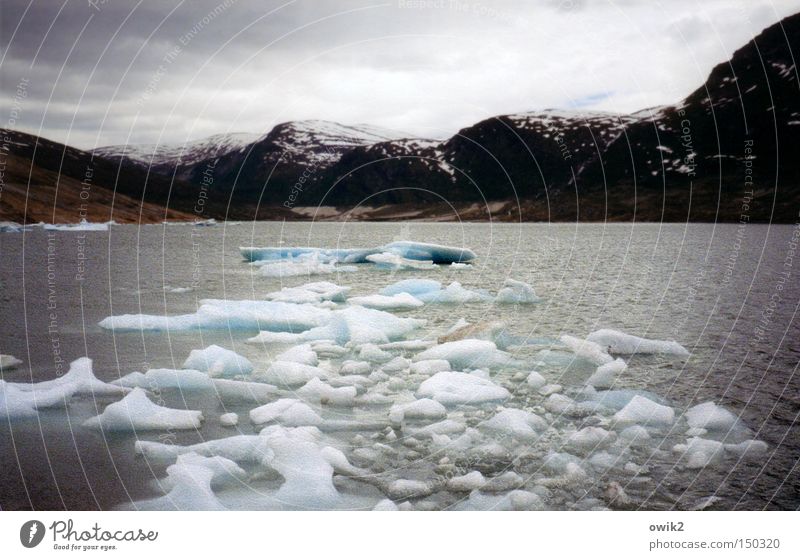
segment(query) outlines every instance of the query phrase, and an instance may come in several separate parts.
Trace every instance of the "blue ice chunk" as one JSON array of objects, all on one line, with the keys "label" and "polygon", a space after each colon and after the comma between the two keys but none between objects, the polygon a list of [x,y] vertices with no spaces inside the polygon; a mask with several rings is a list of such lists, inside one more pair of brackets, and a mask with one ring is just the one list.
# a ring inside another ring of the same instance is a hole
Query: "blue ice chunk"
[{"label": "blue ice chunk", "polygon": [[442,286],[440,282],[434,280],[420,279],[408,279],[397,282],[386,287],[380,291],[381,295],[392,296],[405,292],[413,296],[434,292],[438,292]]},{"label": "blue ice chunk", "polygon": [[382,249],[386,252],[394,253],[408,259],[417,260],[429,260],[439,264],[459,263],[472,261],[476,258],[476,254],[471,250],[464,248],[452,247],[427,243],[422,243],[406,241],[400,241],[387,244]]}]

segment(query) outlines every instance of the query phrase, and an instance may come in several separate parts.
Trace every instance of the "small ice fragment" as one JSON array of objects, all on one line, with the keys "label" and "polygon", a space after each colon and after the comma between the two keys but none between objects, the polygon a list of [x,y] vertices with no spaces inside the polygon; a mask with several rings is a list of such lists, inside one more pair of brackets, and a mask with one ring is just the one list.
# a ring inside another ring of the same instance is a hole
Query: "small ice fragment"
[{"label": "small ice fragment", "polygon": [[239,418],[237,413],[229,412],[231,413],[225,413],[220,415],[219,419],[220,425],[228,427],[237,426]]},{"label": "small ice fragment", "polygon": [[541,374],[536,371],[531,371],[526,380],[526,384],[533,390],[537,390],[541,388],[546,385],[546,380]]},{"label": "small ice fragment", "polygon": [[14,369],[18,366],[23,363],[22,360],[20,360],[11,355],[4,354],[0,354],[0,372],[6,370]]}]

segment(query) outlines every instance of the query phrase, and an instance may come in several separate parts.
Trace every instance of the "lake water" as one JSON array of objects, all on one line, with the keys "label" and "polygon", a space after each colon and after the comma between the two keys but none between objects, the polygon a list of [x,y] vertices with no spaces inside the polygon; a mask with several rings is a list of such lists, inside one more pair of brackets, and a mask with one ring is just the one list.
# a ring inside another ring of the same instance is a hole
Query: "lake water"
[{"label": "lake water", "polygon": [[[455,475],[478,469],[488,478],[513,469],[524,481],[521,488],[538,492],[544,507],[553,509],[602,507],[611,482],[619,483],[631,500],[625,507],[648,509],[689,509],[715,495],[713,509],[797,509],[800,504],[800,431],[799,330],[796,317],[800,296],[800,256],[795,255],[798,230],[792,226],[687,224],[504,224],[350,223],[251,223],[215,225],[111,226],[108,232],[45,231],[39,228],[20,233],[0,233],[0,303],[0,351],[24,360],[22,367],[2,373],[5,380],[27,382],[51,379],[64,363],[85,355],[93,359],[95,374],[104,381],[156,367],[180,368],[191,350],[217,344],[246,356],[262,371],[282,348],[244,343],[257,332],[232,330],[125,333],[102,330],[97,323],[107,316],[131,313],[170,315],[195,312],[201,299],[259,299],[272,290],[324,279],[352,288],[350,295],[369,295],[400,279],[428,278],[496,292],[507,277],[530,283],[543,301],[532,305],[500,305],[489,302],[428,306],[395,314],[428,320],[416,338],[444,332],[461,318],[473,323],[492,319],[506,324],[504,333],[518,344],[508,350],[530,365],[542,348],[557,347],[560,335],[584,337],[598,328],[613,328],[644,337],[678,341],[692,353],[689,359],[648,355],[626,357],[629,367],[616,381],[615,388],[650,391],[674,408],[678,417],[692,405],[712,400],[739,416],[747,434],[725,435],[730,444],[747,437],[767,442],[767,451],[754,459],[728,453],[703,469],[689,468],[673,446],[687,442],[686,423],[652,433],[648,445],[627,448],[618,465],[600,469],[581,456],[586,478],[558,485],[543,463],[548,451],[559,451],[568,433],[591,424],[614,430],[607,415],[555,418],[547,436],[514,447],[506,458],[470,463],[466,452]],[[68,407],[42,410],[37,418],[0,422],[0,508],[5,509],[86,509],[123,507],[162,495],[154,484],[170,465],[134,454],[135,435],[102,433],[80,425],[116,398],[75,398]],[[479,256],[471,268],[392,272],[361,264],[355,272],[305,278],[265,278],[239,255],[239,246],[369,247],[396,240],[413,240],[472,248]],[[383,429],[361,433],[346,431],[325,433],[326,443],[343,451],[352,464],[387,477],[440,481],[446,463],[423,437],[388,439]],[[186,444],[259,431],[246,420],[253,403],[220,403],[212,394],[165,392],[167,406],[203,410],[203,429],[176,432],[172,443]],[[266,497],[281,483],[278,477],[250,464],[247,479],[230,483],[216,493],[231,507],[275,507]],[[517,372],[502,371],[491,376],[514,395],[506,405],[545,414],[545,397],[524,389]],[[336,488],[347,497],[340,507],[371,507],[384,496],[373,484],[336,477]],[[536,367],[552,383],[560,383],[573,398],[592,369],[573,363]],[[458,508],[469,494],[441,490],[409,502],[420,508]],[[351,408],[319,407],[322,416],[386,419],[388,404]],[[450,416],[473,427],[497,407],[493,405],[451,410]],[[242,418],[237,428],[221,427],[217,417],[232,410]],[[138,438],[158,441],[158,432],[145,432]]]}]

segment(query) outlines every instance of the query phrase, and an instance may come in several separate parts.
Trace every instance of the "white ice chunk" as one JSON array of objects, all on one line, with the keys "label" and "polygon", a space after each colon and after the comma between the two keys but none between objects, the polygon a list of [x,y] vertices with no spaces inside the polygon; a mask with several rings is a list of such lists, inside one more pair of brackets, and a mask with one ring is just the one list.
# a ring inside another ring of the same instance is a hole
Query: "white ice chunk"
[{"label": "white ice chunk", "polygon": [[477,404],[505,400],[511,396],[507,390],[491,381],[478,376],[460,372],[439,372],[422,383],[417,391],[417,396],[431,398],[447,406],[451,406],[463,404]]},{"label": "white ice chunk", "polygon": [[546,380],[541,374],[536,371],[531,371],[526,380],[526,384],[533,390],[537,390],[541,388],[546,385]]},{"label": "white ice chunk", "polygon": [[448,490],[455,492],[470,492],[474,490],[482,488],[486,484],[486,480],[480,471],[472,471],[464,475],[455,477],[448,480],[446,485]]},{"label": "white ice chunk", "polygon": [[275,361],[269,367],[266,372],[254,375],[257,379],[265,381],[272,384],[289,386],[300,385],[306,383],[315,378],[325,379],[329,376],[328,372],[318,367],[308,365],[300,363],[285,361]]},{"label": "white ice chunk", "polygon": [[434,400],[426,398],[422,398],[408,403],[397,404],[391,407],[389,414],[390,421],[395,424],[400,424],[406,419],[439,419],[447,417],[447,410],[442,404]]},{"label": "white ice chunk", "polygon": [[450,363],[446,360],[440,359],[432,359],[428,360],[422,360],[413,362],[410,367],[411,374],[426,375],[431,375],[443,371],[450,371],[451,369]]},{"label": "white ice chunk", "polygon": [[597,343],[611,353],[618,354],[672,354],[682,356],[689,356],[688,350],[674,341],[665,341],[641,338],[637,336],[631,335],[612,329],[603,329],[592,332],[586,339]]},{"label": "white ice chunk", "polygon": [[486,340],[470,339],[464,339],[437,345],[416,355],[413,359],[414,362],[429,360],[447,360],[452,367],[461,369],[482,368],[493,368],[514,365],[514,360],[508,353],[498,350],[495,343]]},{"label": "white ice chunk", "polygon": [[396,271],[403,270],[425,270],[436,269],[437,265],[430,260],[421,260],[407,259],[399,255],[389,252],[383,252],[367,256],[366,260],[375,264],[380,268]]},{"label": "white ice chunk", "polygon": [[58,386],[47,389],[24,391],[20,390],[10,383],[0,380],[0,419],[14,419],[37,416],[37,409],[67,404],[75,389],[75,385]]},{"label": "white ice chunk", "polygon": [[725,450],[739,457],[751,459],[760,457],[766,453],[768,449],[768,446],[764,441],[750,439],[737,444],[725,444]]},{"label": "white ice chunk", "polygon": [[387,296],[392,296],[405,293],[415,296],[426,293],[434,292],[438,292],[442,286],[440,282],[434,280],[422,279],[407,279],[395,283],[382,289],[380,293]]},{"label": "white ice chunk", "polygon": [[220,415],[219,419],[220,425],[228,427],[236,426],[238,424],[239,418],[237,413],[229,412],[231,413],[225,413]]},{"label": "white ice chunk", "polygon": [[357,390],[355,387],[349,386],[335,388],[323,382],[318,378],[314,378],[307,383],[296,392],[298,396],[307,401],[323,405],[329,404],[337,406],[354,406]]},{"label": "white ice chunk", "polygon": [[192,350],[189,356],[183,365],[183,369],[192,369],[202,371],[207,373],[212,377],[231,377],[239,375],[249,375],[253,370],[253,364],[246,358],[233,351],[226,349],[216,345],[211,345],[206,348],[201,350]]},{"label": "white ice chunk", "polygon": [[154,331],[208,329],[239,329],[287,332],[299,332],[328,323],[331,319],[331,311],[309,304],[296,304],[277,301],[225,300],[203,299],[199,308],[195,313],[175,316],[161,315],[132,314],[107,317],[98,324],[103,328],[118,331]]},{"label": "white ice chunk", "polygon": [[499,290],[495,298],[495,303],[508,304],[516,304],[535,303],[541,300],[537,297],[533,288],[527,283],[511,279],[505,279],[503,288]]},{"label": "white ice chunk", "polygon": [[6,370],[14,369],[18,366],[24,362],[11,355],[4,354],[0,354],[0,372]]},{"label": "white ice chunk", "polygon": [[615,377],[627,369],[627,365],[625,361],[620,358],[614,359],[614,361],[598,366],[595,372],[589,378],[586,382],[587,385],[590,385],[596,388],[608,388],[613,386]]},{"label": "white ice chunk", "polygon": [[392,296],[379,295],[379,294],[367,296],[355,297],[350,298],[349,301],[352,304],[374,309],[389,310],[404,310],[422,307],[424,303],[408,293],[402,293]]},{"label": "white ice chunk", "polygon": [[483,302],[491,300],[491,296],[484,290],[478,291],[470,290],[462,286],[460,282],[454,281],[445,288],[437,291],[432,291],[414,294],[416,298],[425,303],[448,304],[459,304],[475,302]]},{"label": "white ice chunk", "polygon": [[577,356],[592,363],[593,364],[599,366],[613,361],[613,359],[600,344],[588,340],[584,340],[568,335],[564,335],[560,337],[560,341],[565,345]]},{"label": "white ice chunk", "polygon": [[640,395],[635,395],[625,407],[614,415],[614,421],[624,424],[636,424],[656,426],[659,425],[671,425],[674,421],[674,410],[670,407],[658,404],[647,398]]},{"label": "white ice chunk", "polygon": [[512,436],[521,439],[531,439],[537,437],[537,433],[542,432],[547,429],[547,423],[539,416],[533,413],[518,409],[510,408],[505,408],[500,411],[490,419],[481,423],[479,427],[498,433]]},{"label": "white ice chunk", "polygon": [[190,429],[199,429],[203,419],[201,411],[174,409],[160,406],[149,400],[144,390],[140,388],[136,388],[119,401],[108,405],[102,413],[85,421],[84,426],[91,428],[97,428],[107,431],[167,430]]},{"label": "white ice chunk", "polygon": [[358,270],[356,266],[337,266],[336,261],[328,262],[323,262],[318,255],[314,254],[308,258],[290,259],[271,262],[267,262],[261,265],[260,270],[261,275],[270,278],[286,278],[302,276],[307,276],[331,274],[345,272],[354,272]]},{"label": "white ice chunk", "polygon": [[69,370],[62,376],[51,380],[34,383],[10,383],[17,389],[23,391],[44,391],[61,388],[66,389],[69,394],[98,395],[118,395],[127,393],[130,389],[111,383],[107,383],[97,379],[93,372],[93,363],[91,359],[84,357],[71,362]]},{"label": "white ice chunk", "polygon": [[432,261],[436,263],[449,264],[455,262],[470,262],[476,258],[476,254],[468,248],[460,248],[434,244],[406,241],[398,241],[386,245],[382,247],[383,251],[393,253],[401,256],[407,259],[426,261]]},{"label": "white ice chunk", "polygon": [[342,287],[330,282],[321,281],[317,282],[308,283],[298,287],[284,287],[279,291],[268,293],[264,298],[273,301],[279,301],[299,304],[306,303],[319,303],[325,301],[341,302],[345,301],[347,294],[351,289],[348,287]]},{"label": "white ice chunk", "polygon": [[250,411],[249,415],[252,423],[257,425],[272,422],[276,422],[283,426],[289,427],[306,426],[317,426],[323,424],[323,419],[310,407],[298,399],[284,398],[257,408]]},{"label": "white ice chunk", "polygon": [[693,437],[688,440],[686,444],[679,444],[674,446],[673,451],[682,455],[682,458],[686,463],[687,468],[696,469],[703,468],[707,466],[720,461],[724,455],[724,446],[721,442],[705,439],[698,437]]},{"label": "white ice chunk", "polygon": [[246,401],[263,402],[268,400],[277,392],[277,388],[272,385],[264,383],[252,382],[224,379],[212,379],[214,389],[222,401]]},{"label": "white ice chunk", "polygon": [[280,362],[291,362],[308,365],[309,366],[317,366],[319,362],[317,353],[313,350],[311,345],[307,343],[292,347],[282,352],[275,357],[275,361]]},{"label": "white ice chunk", "polygon": [[615,438],[615,434],[599,427],[593,426],[589,426],[570,434],[565,441],[566,448],[572,451],[581,453],[592,452],[612,442]]},{"label": "white ice chunk", "polygon": [[689,409],[685,415],[688,423],[692,428],[709,430],[710,431],[727,431],[734,427],[738,421],[737,416],[722,407],[718,406],[713,402],[709,401],[695,406]]},{"label": "white ice chunk", "polygon": [[123,387],[137,387],[149,390],[178,389],[184,391],[199,391],[213,389],[215,384],[208,374],[197,370],[157,368],[149,370],[145,373],[133,372],[115,381],[114,384]]}]

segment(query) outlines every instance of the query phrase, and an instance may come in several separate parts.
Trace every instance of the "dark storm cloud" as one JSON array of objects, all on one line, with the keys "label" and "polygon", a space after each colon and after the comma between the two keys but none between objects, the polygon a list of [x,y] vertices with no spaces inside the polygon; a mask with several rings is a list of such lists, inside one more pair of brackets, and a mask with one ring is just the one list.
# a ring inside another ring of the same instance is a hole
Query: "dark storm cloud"
[{"label": "dark storm cloud", "polygon": [[165,1],[79,0],[64,2],[4,0],[0,25],[4,115],[17,85],[27,79],[17,127],[82,147],[127,142],[181,141],[223,131],[263,132],[285,119],[319,118],[353,123],[368,122],[428,136],[444,136],[489,115],[555,106],[627,111],[677,100],[702,83],[708,70],[764,27],[793,12],[797,2],[734,3],[718,0],[697,4],[682,0],[660,6],[652,3],[562,0],[527,3],[465,0],[289,1],[249,2],[242,0]]}]

